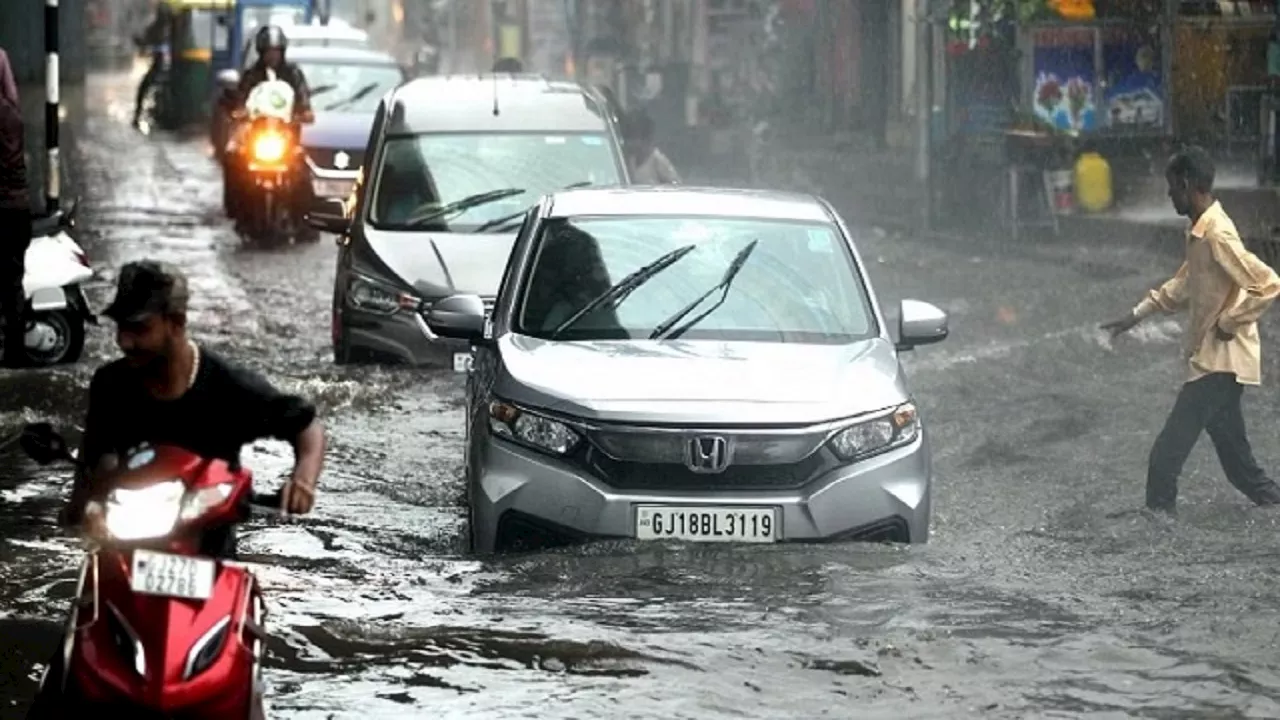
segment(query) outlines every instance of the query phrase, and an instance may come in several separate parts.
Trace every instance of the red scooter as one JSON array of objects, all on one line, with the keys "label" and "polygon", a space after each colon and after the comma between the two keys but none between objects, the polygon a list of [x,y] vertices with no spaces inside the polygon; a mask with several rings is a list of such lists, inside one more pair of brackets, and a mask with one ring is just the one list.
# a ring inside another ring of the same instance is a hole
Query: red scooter
[{"label": "red scooter", "polygon": [[[199,555],[203,533],[245,521],[253,505],[279,509],[279,496],[253,495],[251,473],[220,460],[207,460],[174,446],[142,446],[121,459],[121,470],[103,503],[92,502],[86,512],[93,530],[86,533],[87,549],[61,651],[61,667],[50,668],[42,679],[40,696],[28,717],[82,717],[88,708],[128,708],[132,717],[251,718],[261,717],[261,671],[266,639],[264,602],[255,576],[245,566]],[[20,441],[25,452],[41,465],[61,461],[78,463],[61,436],[47,422],[26,426]]]}]

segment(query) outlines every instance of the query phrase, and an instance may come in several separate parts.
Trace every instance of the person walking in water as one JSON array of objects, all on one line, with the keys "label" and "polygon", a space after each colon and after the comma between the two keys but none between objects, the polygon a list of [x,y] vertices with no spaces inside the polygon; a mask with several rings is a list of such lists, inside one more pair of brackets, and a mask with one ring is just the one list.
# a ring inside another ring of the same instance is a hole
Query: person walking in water
[{"label": "person walking in water", "polygon": [[1202,431],[1207,431],[1229,482],[1257,505],[1280,505],[1280,489],[1257,464],[1248,440],[1241,405],[1243,387],[1260,385],[1260,345],[1256,321],[1280,294],[1280,276],[1243,246],[1235,225],[1212,193],[1216,167],[1204,149],[1192,146],[1174,155],[1166,169],[1167,191],[1176,212],[1189,220],[1185,260],[1172,278],[1153,291],[1126,316],[1100,326],[1114,337],[1127,331],[1158,311],[1172,313],[1185,309],[1190,313],[1182,349],[1188,361],[1188,376],[1161,431],[1150,452],[1146,490],[1147,509],[1172,515],[1176,512],[1177,485],[1183,466]]},{"label": "person walking in water", "polygon": [[31,239],[31,215],[25,156],[24,127],[16,83],[7,53],[0,48],[0,231],[7,236],[0,239],[0,309],[3,313],[3,364],[10,367],[19,367],[24,353],[25,325],[23,315],[25,300],[23,285],[25,255]]}]

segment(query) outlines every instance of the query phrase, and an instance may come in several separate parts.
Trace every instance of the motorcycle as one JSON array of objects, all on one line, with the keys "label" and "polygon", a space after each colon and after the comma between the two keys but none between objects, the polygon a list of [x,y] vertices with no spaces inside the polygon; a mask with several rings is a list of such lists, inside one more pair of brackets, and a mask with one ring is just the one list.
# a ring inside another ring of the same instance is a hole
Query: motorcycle
[{"label": "motorcycle", "polygon": [[[85,515],[94,519],[85,535],[86,551],[59,655],[40,680],[40,693],[28,717],[84,717],[89,709],[128,708],[134,717],[253,718],[262,715],[262,664],[266,640],[264,599],[255,575],[243,565],[199,555],[200,542],[204,532],[245,521],[255,506],[278,509],[281,497],[252,494],[252,473],[219,460],[208,460],[174,446],[141,446],[125,456],[104,502],[91,501]],[[61,461],[80,465],[62,437],[46,422],[26,426],[19,441],[24,451],[40,465]]]},{"label": "motorcycle", "polygon": [[[306,237],[308,227],[296,211],[296,204],[293,199],[296,192],[303,152],[293,115],[295,93],[290,85],[269,73],[268,80],[257,85],[250,93],[243,112],[238,114],[246,123],[239,148],[241,166],[247,169],[246,181],[253,190],[251,202],[236,210],[242,233],[250,239],[265,242],[290,240],[296,237]],[[300,122],[306,122],[311,118],[303,117]]]},{"label": "motorcycle", "polygon": [[80,358],[85,344],[87,324],[98,325],[97,319],[90,310],[84,292],[84,285],[93,279],[94,274],[86,254],[67,232],[75,227],[78,203],[73,203],[67,211],[59,210],[47,217],[33,219],[31,230],[31,241],[25,254],[23,283],[26,306],[25,310],[26,328],[24,339],[25,356],[29,364],[39,367],[75,362]]}]

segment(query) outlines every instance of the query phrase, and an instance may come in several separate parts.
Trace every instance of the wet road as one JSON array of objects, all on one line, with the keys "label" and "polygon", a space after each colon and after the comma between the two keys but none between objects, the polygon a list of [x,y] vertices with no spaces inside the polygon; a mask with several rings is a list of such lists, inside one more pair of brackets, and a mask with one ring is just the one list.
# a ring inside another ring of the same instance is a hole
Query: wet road
[{"label": "wet road", "polygon": [[[190,272],[194,293],[192,322],[196,337],[324,405],[332,445],[317,512],[306,520],[261,520],[246,530],[244,545],[267,587],[273,633],[269,678],[276,717],[288,718],[502,717],[769,718],[1280,717],[1278,513],[1252,509],[1228,487],[1205,441],[1186,467],[1180,520],[1161,524],[1138,516],[1146,455],[1180,380],[1175,323],[1154,323],[1112,346],[1091,328],[1123,310],[1174,264],[1165,256],[1126,246],[1001,248],[862,233],[860,241],[877,289],[889,304],[905,296],[935,301],[953,313],[953,338],[906,361],[934,436],[938,474],[932,544],[910,549],[857,546],[710,547],[621,543],[479,561],[462,552],[460,382],[448,372],[337,368],[329,363],[328,324],[334,249],[329,241],[268,252],[241,250],[219,212],[218,174],[199,139],[142,138],[125,126],[129,86],[98,79],[88,88],[89,107],[101,108],[84,131],[85,242],[98,265],[111,266],[142,256],[169,258]],[[57,634],[77,553],[53,527],[67,479],[9,455],[0,482],[0,717],[18,717]],[[98,331],[81,368],[0,375],[5,431],[37,417],[76,422],[90,370],[110,354],[109,333]],[[1247,409],[1260,459],[1280,467],[1279,404],[1266,388],[1249,394]],[[264,442],[248,459],[267,486],[289,466],[288,447]],[[1265,373],[1275,382],[1280,348],[1270,344]]]}]

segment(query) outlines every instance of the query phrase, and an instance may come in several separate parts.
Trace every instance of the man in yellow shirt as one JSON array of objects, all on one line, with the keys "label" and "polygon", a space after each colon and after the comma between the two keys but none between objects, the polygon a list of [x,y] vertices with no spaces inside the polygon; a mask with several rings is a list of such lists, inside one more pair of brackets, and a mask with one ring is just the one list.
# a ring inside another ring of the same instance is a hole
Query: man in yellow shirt
[{"label": "man in yellow shirt", "polygon": [[1150,452],[1145,502],[1150,510],[1174,514],[1176,505],[1178,477],[1202,430],[1208,431],[1228,481],[1257,505],[1280,504],[1280,489],[1257,464],[1248,441],[1241,409],[1243,385],[1260,385],[1260,345],[1256,321],[1280,294],[1280,276],[1243,246],[1234,223],[1213,196],[1214,164],[1207,151],[1193,146],[1173,156],[1167,168],[1168,194],[1177,213],[1189,219],[1185,261],[1171,279],[1155,290],[1123,318],[1101,325],[1114,336],[1124,333],[1158,310],[1167,314],[1187,309],[1189,316],[1182,348],[1188,363],[1188,377],[1163,428]]}]

